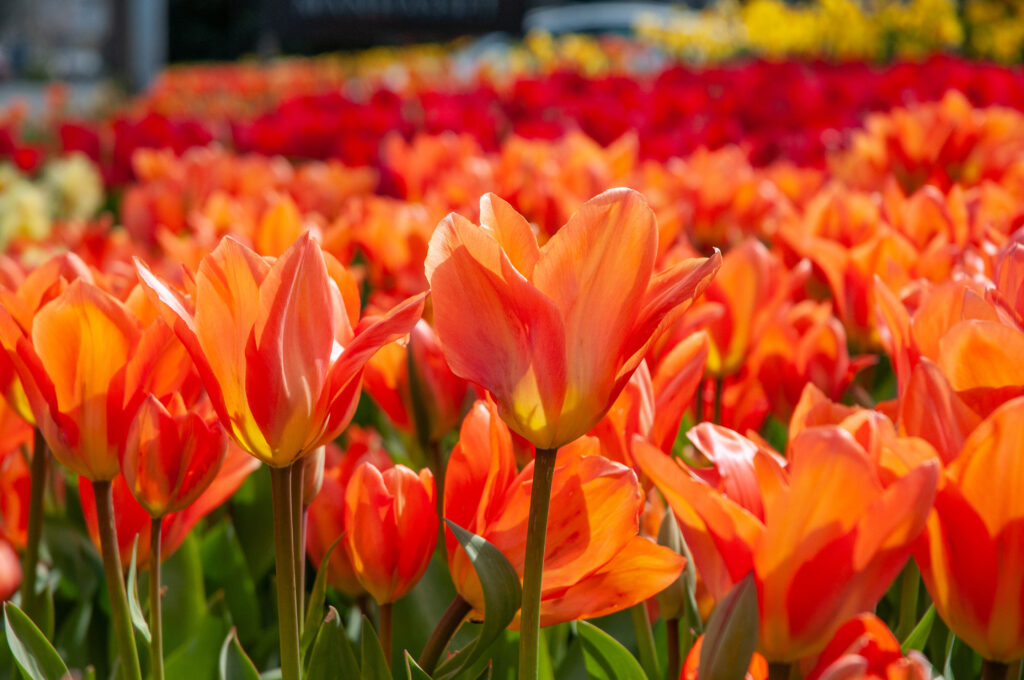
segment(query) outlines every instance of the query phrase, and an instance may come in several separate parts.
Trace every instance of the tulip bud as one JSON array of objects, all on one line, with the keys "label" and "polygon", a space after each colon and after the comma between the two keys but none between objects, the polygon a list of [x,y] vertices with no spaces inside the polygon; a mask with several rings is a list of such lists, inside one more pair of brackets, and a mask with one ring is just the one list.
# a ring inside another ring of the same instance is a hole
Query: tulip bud
[{"label": "tulip bud", "polygon": [[[687,581],[692,572],[692,567],[683,571],[678,578],[657,595],[660,611],[666,620],[682,618],[686,611],[687,595]],[[666,547],[678,554],[684,555],[684,547],[683,538],[675,518],[674,513],[670,511],[665,513],[658,535],[658,544]],[[692,564],[692,560],[687,560],[688,567]]]},{"label": "tulip bud", "polygon": [[301,460],[303,479],[303,506],[308,508],[323,486],[326,444],[313,450]]},{"label": "tulip bud", "polygon": [[227,450],[227,435],[216,420],[208,422],[196,412],[186,410],[180,395],[174,394],[167,407],[150,394],[143,403],[130,427],[121,461],[122,473],[133,495],[152,517],[161,517],[189,506],[210,484],[218,473]]},{"label": "tulip bud", "polygon": [[410,592],[426,570],[437,540],[438,520],[435,508],[435,485],[432,473],[426,468],[418,474],[401,464],[382,472],[369,462],[361,464],[353,474],[345,494],[345,547],[359,582],[380,605],[394,602]]}]

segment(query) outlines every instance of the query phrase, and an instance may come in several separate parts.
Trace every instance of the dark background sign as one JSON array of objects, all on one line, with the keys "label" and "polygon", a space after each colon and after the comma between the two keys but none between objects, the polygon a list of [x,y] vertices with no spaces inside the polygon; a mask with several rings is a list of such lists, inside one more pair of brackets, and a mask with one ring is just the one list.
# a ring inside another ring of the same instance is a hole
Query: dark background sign
[{"label": "dark background sign", "polygon": [[309,51],[370,46],[376,44],[418,42],[452,38],[461,35],[503,31],[517,35],[521,30],[523,16],[530,0],[267,0],[268,31],[277,37],[286,51]]}]

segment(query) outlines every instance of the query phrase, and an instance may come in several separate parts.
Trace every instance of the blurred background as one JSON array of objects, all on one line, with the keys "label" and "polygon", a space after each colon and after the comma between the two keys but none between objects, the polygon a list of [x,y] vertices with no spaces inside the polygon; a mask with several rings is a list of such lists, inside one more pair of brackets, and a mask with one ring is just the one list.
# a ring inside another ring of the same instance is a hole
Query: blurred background
[{"label": "blurred background", "polygon": [[243,0],[4,0],[0,5],[0,97],[33,92],[33,84],[57,79],[70,84],[72,96],[85,94],[98,82],[111,81],[133,93],[144,89],[166,64],[349,50],[376,46],[442,41],[462,36],[478,36],[486,46],[519,37],[527,30],[538,29],[554,33],[577,32],[630,32],[639,15],[650,16],[686,5],[663,2],[561,2],[546,0],[268,0],[247,2]]}]

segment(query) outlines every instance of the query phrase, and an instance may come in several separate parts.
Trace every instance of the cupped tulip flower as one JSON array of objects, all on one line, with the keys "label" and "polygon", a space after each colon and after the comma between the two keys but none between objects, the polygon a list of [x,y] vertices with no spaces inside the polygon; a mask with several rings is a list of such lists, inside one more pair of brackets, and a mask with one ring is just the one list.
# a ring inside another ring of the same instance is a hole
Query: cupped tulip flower
[{"label": "cupped tulip flower", "polygon": [[710,348],[707,365],[708,373],[720,377],[735,373],[742,367],[752,347],[759,337],[764,325],[806,279],[809,272],[809,265],[803,265],[791,272],[758,240],[751,238],[729,251],[723,258],[721,268],[706,290],[703,302],[721,306],[722,313],[710,321],[707,329],[710,339]]},{"label": "cupped tulip flower", "polygon": [[[26,335],[31,333],[34,315],[47,303],[62,292],[74,281],[78,279],[95,284],[90,268],[76,255],[69,253],[55,256],[25,276],[3,276],[0,282],[0,305]],[[0,391],[14,410],[28,423],[35,425],[35,417],[19,378],[14,363],[5,352],[0,352]]]},{"label": "cupped tulip flower", "polygon": [[734,489],[719,490],[650,445],[633,446],[636,459],[665,497],[675,514],[698,569],[716,600],[752,571],[758,592],[760,614],[759,651],[771,662],[790,662],[818,655],[841,624],[858,613],[871,610],[899,573],[929,514],[938,478],[938,464],[927,460],[884,487],[878,466],[849,433],[839,427],[823,427],[805,429],[792,443],[786,470],[758,446],[731,447],[732,464],[741,470]]},{"label": "cupped tulip flower", "polygon": [[[651,598],[678,578],[686,562],[680,555],[639,535],[641,513],[644,508],[644,495],[633,470],[597,454],[601,451],[596,438],[585,438],[585,443],[560,450],[554,471],[540,611],[542,626],[614,613]],[[523,575],[533,462],[520,472],[516,470],[511,432],[499,417],[497,407],[491,402],[478,401],[464,420],[458,443],[450,456],[445,482],[444,514],[448,520],[487,539],[506,556],[519,575]],[[459,594],[481,614],[485,609],[481,587],[469,559],[449,530],[446,537],[450,571]]]},{"label": "cupped tulip flower", "polygon": [[346,489],[344,518],[346,533],[343,540],[356,577],[365,590],[381,605],[392,603],[409,593],[425,572],[436,545],[438,526],[435,498],[436,490],[433,476],[429,469],[423,469],[419,474],[402,465],[391,467],[382,472],[370,462],[363,462],[354,472]]},{"label": "cupped tulip flower", "polygon": [[[161,559],[166,560],[179,548],[193,528],[200,520],[223,504],[233,495],[252,472],[259,467],[259,462],[235,445],[230,447],[214,479],[194,501],[180,510],[163,515],[160,521],[162,538]],[[128,567],[136,537],[138,537],[136,561],[141,572],[149,567],[153,519],[147,510],[137,501],[123,475],[118,475],[111,483],[117,538],[117,546],[123,569]],[[98,547],[100,540],[93,484],[83,476],[79,481],[79,491],[82,511],[90,537]]]},{"label": "cupped tulip flower", "polygon": [[57,460],[74,472],[95,481],[111,481],[120,471],[119,457],[132,421],[142,401],[150,370],[157,360],[160,342],[150,342],[154,336],[170,332],[163,324],[153,324],[143,329],[138,319],[118,299],[82,279],[77,279],[35,314],[30,328],[24,328],[5,307],[0,306],[0,342],[17,371],[37,425]]},{"label": "cupped tulip flower", "polygon": [[921,540],[915,548],[915,557],[938,613],[955,634],[987,660],[1006,663],[1024,658],[1024,611],[1020,605],[1024,584],[1024,461],[1020,454],[1020,444],[1024,435],[1024,398],[1017,398],[1005,403],[979,424],[967,438],[960,453],[944,470],[934,509]]},{"label": "cupped tulip flower", "polygon": [[[364,462],[370,462],[379,470],[385,470],[393,464],[382,446],[380,436],[375,432],[352,426],[347,432],[348,443],[343,453],[336,445],[331,444],[326,446],[322,488],[309,505],[308,513],[306,546],[313,565],[320,569],[330,547],[346,533],[345,514],[345,500],[347,487],[355,469]],[[356,576],[344,545],[339,543],[329,555],[327,569],[327,580],[331,586],[350,596],[356,596],[365,592]]]},{"label": "cupped tulip flower", "polygon": [[409,332],[421,314],[424,294],[410,298],[379,318],[367,319],[355,325],[358,303],[337,282],[331,272],[342,268],[334,261],[329,262],[309,231],[296,240],[280,258],[270,262],[228,236],[204,259],[195,277],[195,296],[190,300],[153,274],[140,260],[136,262],[140,280],[191,355],[222,424],[243,448],[272,467],[285,468],[312,450],[336,438],[350,422],[360,395],[364,363],[383,345]]},{"label": "cupped tulip flower", "polygon": [[[437,442],[456,427],[463,412],[469,389],[468,382],[452,373],[445,360],[434,329],[423,319],[417,322],[405,343],[395,342],[384,347],[371,358],[366,366],[364,387],[396,427],[417,435],[423,442]],[[416,405],[423,407],[424,424],[416,423]],[[420,433],[416,429],[422,426],[427,431]]]},{"label": "cupped tulip flower", "polygon": [[124,478],[135,498],[153,518],[159,518],[169,513],[182,510],[191,504],[210,484],[218,474],[227,449],[227,437],[219,423],[214,420],[206,420],[197,410],[187,410],[179,394],[174,393],[166,406],[150,393],[144,401],[130,428],[121,460],[121,467]]},{"label": "cupped tulip flower", "polygon": [[539,448],[554,449],[583,435],[602,418],[643,358],[646,351],[683,309],[704,290],[720,265],[721,256],[685,260],[662,272],[654,271],[659,238],[654,214],[639,192],[615,188],[588,201],[541,248],[528,222],[503,200],[489,193],[480,200],[480,227],[453,213],[440,223],[431,240],[425,267],[433,296],[435,326],[452,372],[490,391],[510,427]]},{"label": "cupped tulip flower", "polygon": [[900,643],[886,625],[872,613],[863,613],[852,619],[840,627],[818,658],[815,667],[806,675],[806,680],[930,680],[932,676],[931,668],[925,657],[915,650],[904,656]]}]

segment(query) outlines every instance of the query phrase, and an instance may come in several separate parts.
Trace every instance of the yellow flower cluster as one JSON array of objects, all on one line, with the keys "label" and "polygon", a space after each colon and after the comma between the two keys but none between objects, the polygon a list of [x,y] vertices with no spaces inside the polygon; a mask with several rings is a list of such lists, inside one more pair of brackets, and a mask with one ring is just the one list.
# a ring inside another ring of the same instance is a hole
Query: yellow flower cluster
[{"label": "yellow flower cluster", "polygon": [[94,217],[102,205],[104,194],[102,179],[94,164],[84,155],[75,153],[49,162],[43,169],[39,178],[34,180],[24,175],[9,164],[0,164],[0,251],[12,240],[24,238],[35,241],[44,239],[50,234],[54,220],[80,220]]},{"label": "yellow flower cluster", "polygon": [[867,0],[866,4],[853,0],[821,0],[793,5],[780,0],[751,0],[742,5],[732,0],[724,0],[701,12],[680,11],[670,19],[647,17],[638,21],[635,30],[641,38],[675,55],[691,59],[715,61],[740,54],[755,54],[768,57],[824,57],[842,60],[912,57],[957,47],[962,43],[964,35],[953,0]]},{"label": "yellow flower cluster", "polygon": [[971,0],[964,5],[964,17],[967,28],[967,46],[975,54],[1006,63],[1014,63],[1020,60],[1024,51],[1024,3],[1012,0]]}]

